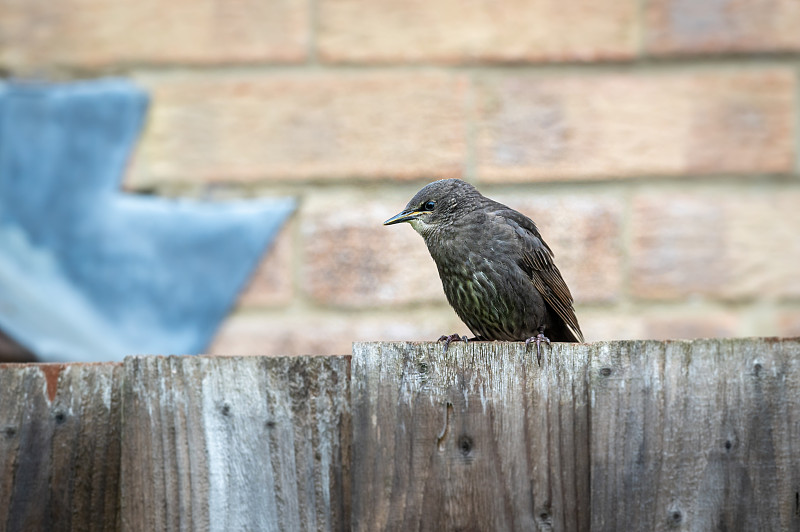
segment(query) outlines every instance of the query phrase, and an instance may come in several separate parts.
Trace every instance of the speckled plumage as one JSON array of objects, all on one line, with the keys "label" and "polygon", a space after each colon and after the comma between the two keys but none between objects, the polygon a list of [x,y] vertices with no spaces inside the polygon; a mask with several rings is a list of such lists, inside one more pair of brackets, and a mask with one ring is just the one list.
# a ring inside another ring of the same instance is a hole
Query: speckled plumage
[{"label": "speckled plumage", "polygon": [[572,296],[553,260],[553,253],[542,238],[534,222],[519,212],[481,195],[472,185],[456,178],[432,182],[417,193],[402,212],[384,223],[389,224],[407,221],[422,235],[437,266],[447,299],[456,312],[477,338],[483,340],[524,341],[543,333],[552,341],[573,342],[584,341],[573,307]]}]

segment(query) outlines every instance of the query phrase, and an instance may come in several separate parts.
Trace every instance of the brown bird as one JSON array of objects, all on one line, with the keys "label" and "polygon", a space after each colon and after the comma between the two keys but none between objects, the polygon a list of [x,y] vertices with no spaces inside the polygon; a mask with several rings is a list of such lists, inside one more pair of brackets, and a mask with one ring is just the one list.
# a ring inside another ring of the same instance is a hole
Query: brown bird
[{"label": "brown bird", "polygon": [[[536,342],[539,358],[541,341],[582,342],[583,336],[573,309],[573,298],[554,261],[554,256],[531,219],[511,208],[483,196],[471,185],[457,178],[432,182],[420,190],[409,202],[403,211],[384,222],[384,226],[407,221],[422,236],[437,267],[449,303],[475,336],[472,340],[490,341],[495,340]],[[439,339],[445,341],[445,351],[451,340],[468,340],[453,334]]]}]

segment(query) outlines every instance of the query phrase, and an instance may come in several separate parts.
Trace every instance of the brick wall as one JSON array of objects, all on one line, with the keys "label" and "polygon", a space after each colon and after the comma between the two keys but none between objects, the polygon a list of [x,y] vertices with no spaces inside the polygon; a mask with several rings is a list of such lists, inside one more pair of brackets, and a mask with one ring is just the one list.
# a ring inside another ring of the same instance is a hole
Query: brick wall
[{"label": "brick wall", "polygon": [[434,1],[384,0],[241,0],[234,2],[71,0],[0,0],[0,67],[6,75],[41,76],[57,79],[115,74],[132,78],[152,92],[153,103],[145,134],[125,181],[127,189],[161,194],[213,198],[292,194],[301,204],[210,350],[230,354],[347,353],[353,340],[433,339],[446,332],[468,332],[446,304],[433,264],[420,237],[409,226],[383,227],[380,222],[397,212],[419,187],[435,178],[460,176],[476,184],[483,192],[531,215],[539,225],[577,299],[578,315],[588,340],[800,334],[800,187],[797,146],[800,4],[795,0],[582,0]]}]

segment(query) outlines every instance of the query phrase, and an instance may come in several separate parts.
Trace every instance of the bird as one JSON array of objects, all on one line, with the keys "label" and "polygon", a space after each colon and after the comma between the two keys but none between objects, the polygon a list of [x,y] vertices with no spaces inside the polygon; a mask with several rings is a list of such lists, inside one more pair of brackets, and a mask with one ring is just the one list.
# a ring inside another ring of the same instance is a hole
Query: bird
[{"label": "bird", "polygon": [[554,261],[554,254],[542,237],[534,221],[516,210],[482,195],[474,186],[460,179],[445,179],[431,182],[416,193],[401,212],[385,221],[384,226],[407,222],[423,238],[436,265],[447,300],[475,337],[470,339],[456,334],[442,336],[445,352],[451,341],[525,341],[527,345],[535,341],[537,348],[537,360],[541,361],[541,342],[583,342],[583,336],[573,306],[573,297]]}]

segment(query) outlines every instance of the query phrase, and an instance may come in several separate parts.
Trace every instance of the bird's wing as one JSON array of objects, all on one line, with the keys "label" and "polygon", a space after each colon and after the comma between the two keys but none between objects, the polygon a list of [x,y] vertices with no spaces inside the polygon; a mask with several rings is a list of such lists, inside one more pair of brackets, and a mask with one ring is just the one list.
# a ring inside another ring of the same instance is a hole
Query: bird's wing
[{"label": "bird's wing", "polygon": [[543,297],[548,305],[557,313],[574,335],[578,341],[583,341],[583,336],[573,309],[573,297],[553,260],[553,253],[541,237],[534,222],[517,211],[510,210],[500,213],[515,230],[523,245],[521,264],[530,277],[534,285]]}]

